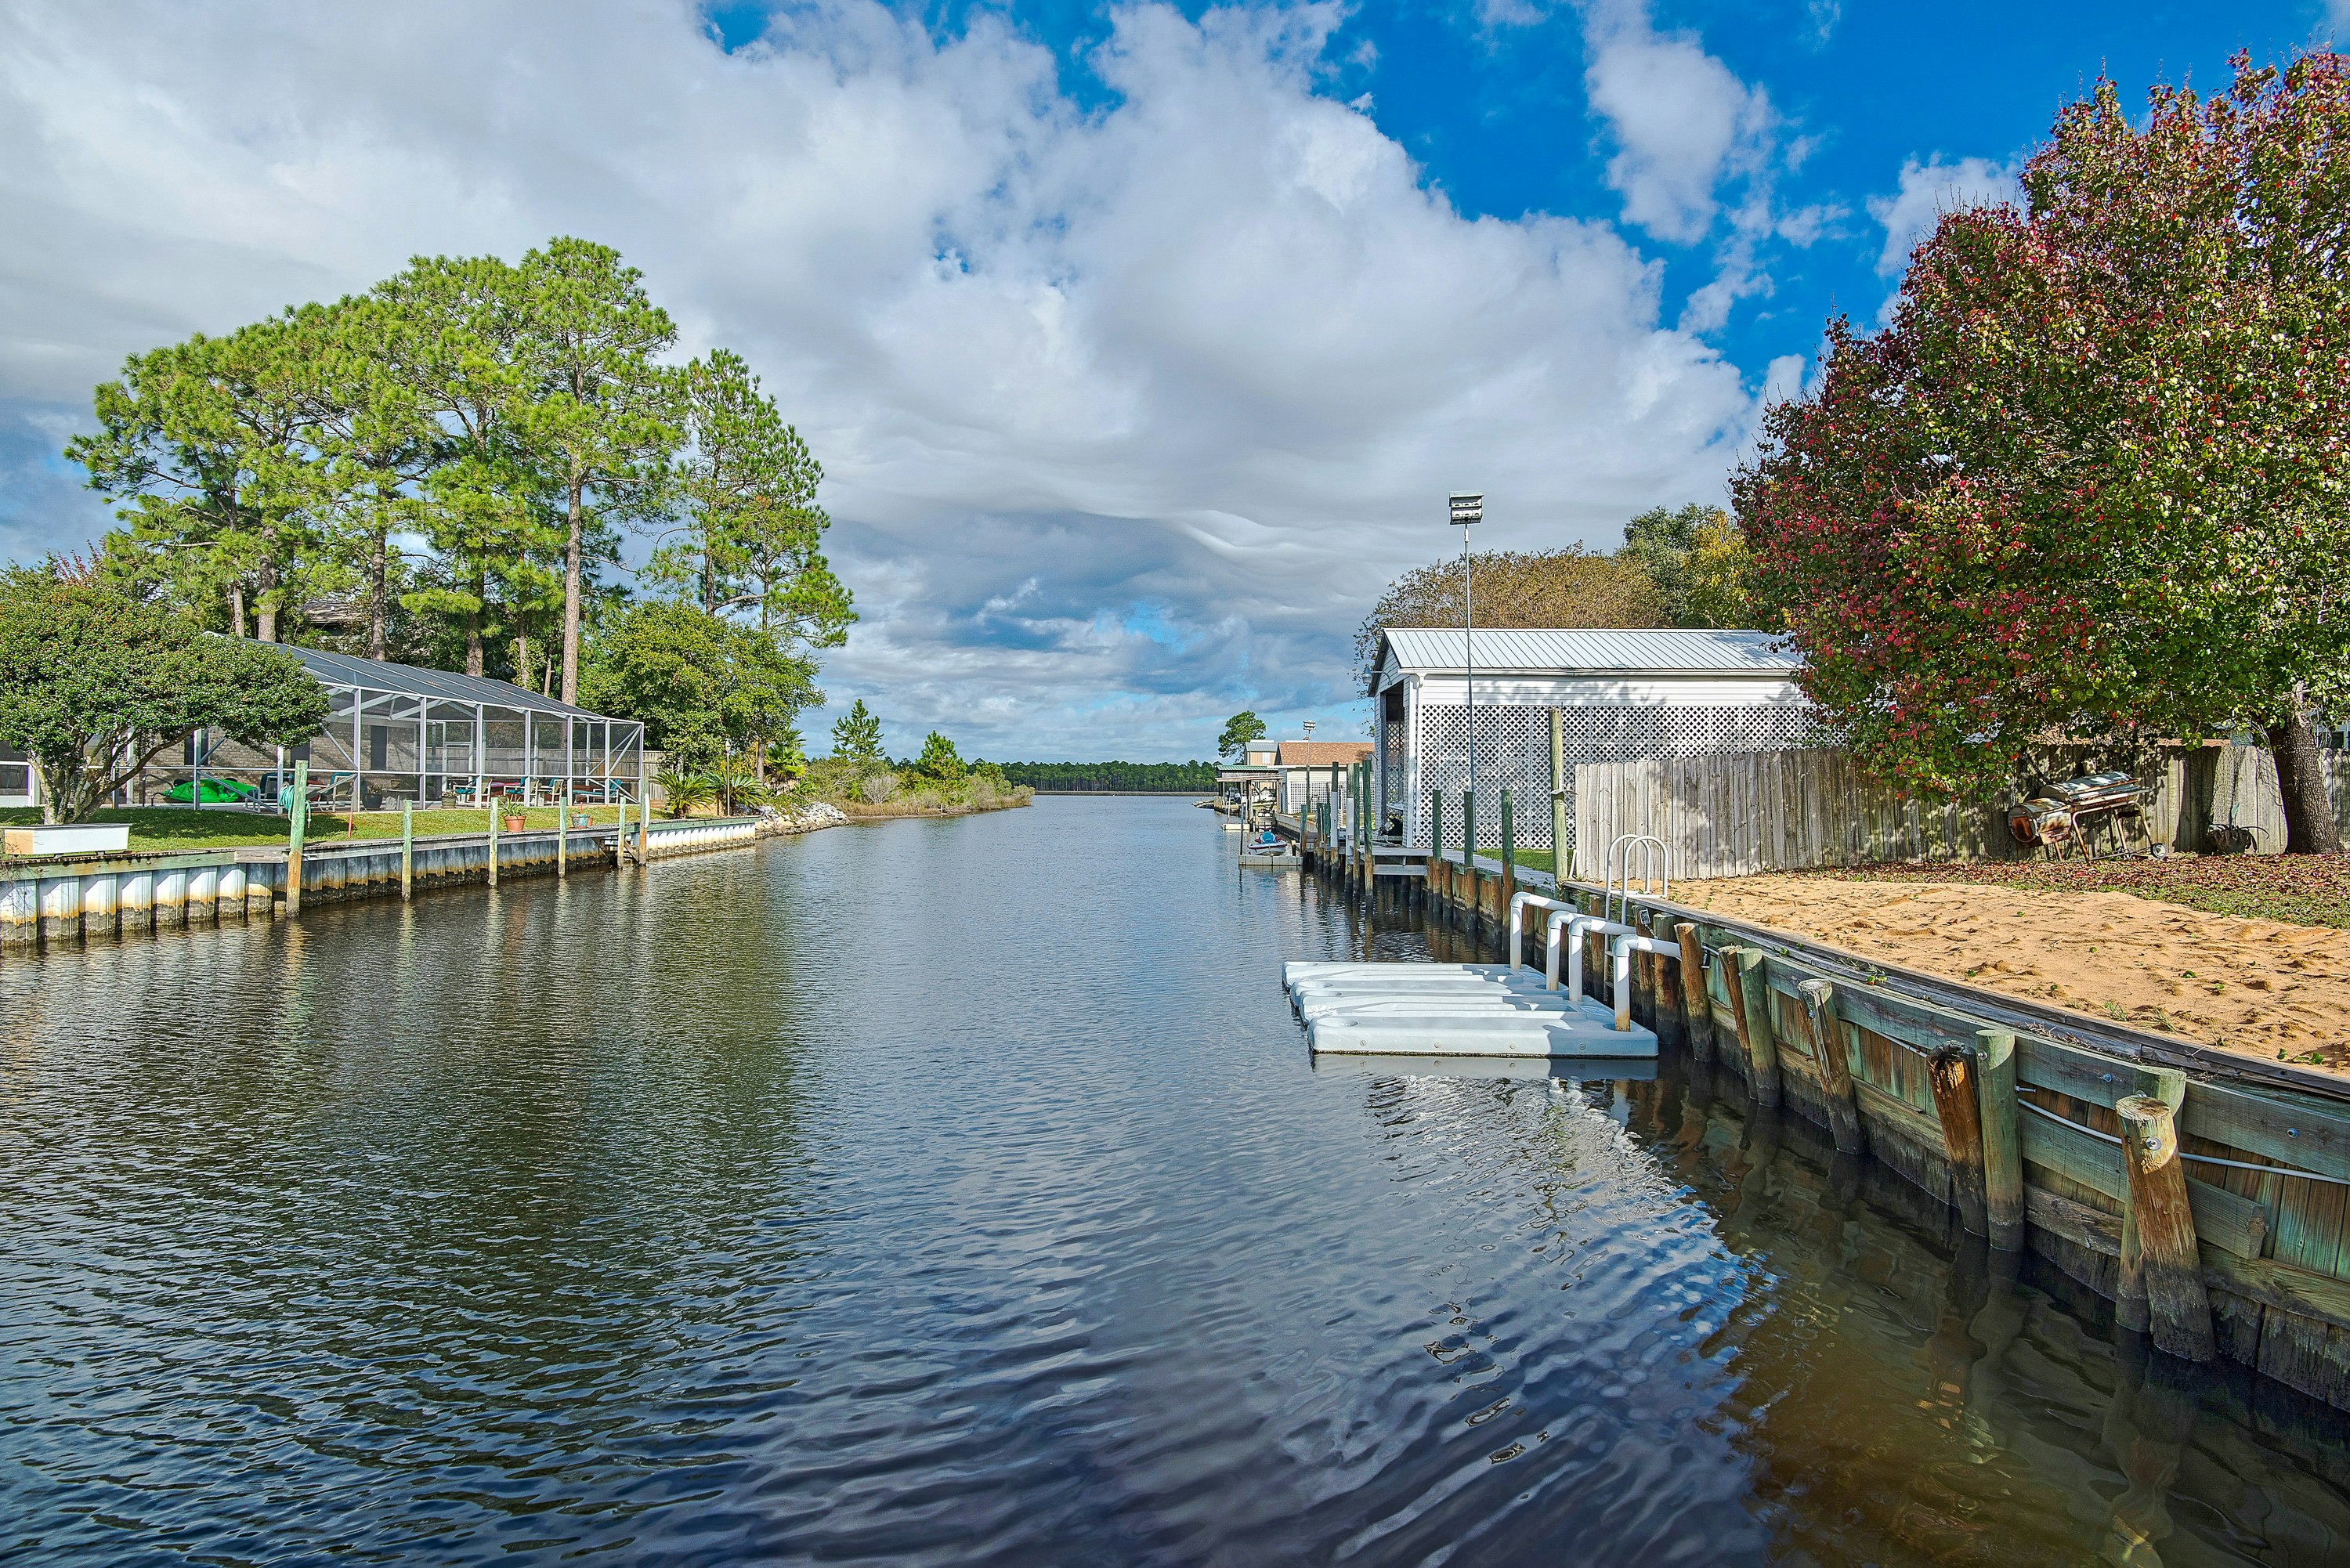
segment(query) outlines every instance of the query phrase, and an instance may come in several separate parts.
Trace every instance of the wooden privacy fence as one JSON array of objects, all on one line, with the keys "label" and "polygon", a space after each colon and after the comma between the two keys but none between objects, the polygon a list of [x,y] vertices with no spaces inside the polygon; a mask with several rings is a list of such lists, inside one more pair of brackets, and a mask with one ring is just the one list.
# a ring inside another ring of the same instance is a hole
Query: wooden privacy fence
[{"label": "wooden privacy fence", "polygon": [[[1607,848],[1620,834],[1654,834],[1669,846],[1669,875],[1676,878],[1730,876],[1922,858],[2019,858],[2031,852],[2007,832],[2007,812],[2017,797],[2012,789],[1988,799],[1921,803],[1864,778],[1848,753],[1813,749],[1578,764],[1573,769],[1574,851],[1572,876],[1604,880]],[[2147,815],[2154,841],[2188,853],[2206,850],[2208,829],[2231,825],[2245,830],[2259,853],[2282,850],[2285,826],[2272,759],[2264,747],[2214,745],[2166,749]],[[2336,820],[2350,833],[2350,753],[2333,751],[2324,756]]]},{"label": "wooden privacy fence", "polygon": [[[1841,1154],[1872,1156],[1914,1183],[1960,1229],[2005,1251],[2032,1249],[2101,1296],[2165,1351],[2194,1361],[2235,1360],[2340,1408],[2350,1408],[2350,1085],[2323,1075],[2132,1030],[1913,972],[1656,899],[1633,898],[1635,925],[1679,946],[1680,961],[1640,955],[1633,974],[1635,1014],[1690,1055],[1692,1074],[1735,1073],[1754,1105],[1784,1107],[1825,1128]],[[1466,909],[1496,909],[1508,894],[1500,877],[1479,873]],[[1564,895],[1586,910],[1599,908],[1600,890],[1585,885]],[[1439,895],[1471,875],[1447,861]],[[1604,964],[1586,962],[1586,989],[1605,989]],[[1540,964],[1540,937],[1529,935],[1523,959]]]}]

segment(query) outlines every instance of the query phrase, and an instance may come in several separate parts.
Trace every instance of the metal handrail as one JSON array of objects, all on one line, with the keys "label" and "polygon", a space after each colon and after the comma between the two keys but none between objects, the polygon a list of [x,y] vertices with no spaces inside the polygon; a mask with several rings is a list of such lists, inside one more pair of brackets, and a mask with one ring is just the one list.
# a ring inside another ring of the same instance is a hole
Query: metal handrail
[{"label": "metal handrail", "polygon": [[1565,914],[1573,914],[1574,907],[1560,900],[1521,890],[1513,894],[1510,902],[1508,919],[1508,940],[1509,968],[1513,972],[1520,968],[1521,938],[1523,928],[1522,910],[1529,905]]},{"label": "metal handrail", "polygon": [[[1617,898],[1621,897],[1624,919],[1628,921],[1630,851],[1635,846],[1642,849],[1644,897],[1669,898],[1669,848],[1660,837],[1648,834],[1619,835],[1610,845],[1607,867],[1607,880],[1603,897],[1603,915],[1615,919]],[[1651,894],[1648,885],[1658,883],[1659,890]],[[1620,887],[1618,874],[1619,860],[1621,865]]]}]

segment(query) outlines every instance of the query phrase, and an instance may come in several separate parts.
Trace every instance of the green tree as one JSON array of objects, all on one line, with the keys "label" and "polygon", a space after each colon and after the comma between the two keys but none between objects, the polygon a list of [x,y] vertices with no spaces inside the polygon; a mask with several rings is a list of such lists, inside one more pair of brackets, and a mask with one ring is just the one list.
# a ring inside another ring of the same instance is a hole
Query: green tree
[{"label": "green tree", "polygon": [[829,521],[815,499],[823,471],[740,357],[723,349],[691,363],[680,376],[682,414],[691,444],[674,479],[681,518],[648,563],[646,576],[672,590],[692,596],[712,614],[744,613],[785,649],[839,646],[854,616],[849,596],[818,548]]},{"label": "green tree", "polygon": [[1234,759],[1243,756],[1249,743],[1263,738],[1266,732],[1266,726],[1253,711],[1244,711],[1230,717],[1218,739],[1219,756]]},{"label": "green tree", "polygon": [[[1474,553],[1471,561],[1476,625],[1482,628],[1654,627],[1668,624],[1663,597],[1638,563],[1571,547],[1544,551]],[[1382,631],[1393,627],[1453,628],[1464,625],[1464,585],[1461,560],[1456,556],[1410,570],[1391,583],[1357,629],[1354,647],[1359,671],[1368,680]]]},{"label": "green tree", "polygon": [[808,662],[780,654],[767,638],[691,606],[656,599],[629,607],[599,629],[582,686],[590,706],[646,722],[648,743],[665,752],[680,771],[712,771],[726,757],[780,741],[791,729],[793,717],[816,700]]},{"label": "green tree", "polygon": [[2231,90],[2209,99],[2163,88],[2134,124],[2109,82],[2064,112],[2023,173],[2029,207],[1950,213],[1915,254],[1887,329],[1866,337],[1836,321],[1818,390],[1769,412],[1761,452],[1732,485],[1766,601],[1785,618],[1806,658],[1804,690],[1882,774],[1927,791],[1997,782],[2034,741],[2267,730],[2283,787],[2290,849],[2335,845],[2309,709],[2350,696],[2350,509],[2343,505],[2350,409],[2350,278],[2341,265],[2342,213],[2350,209],[2350,62],[2328,53],[2256,71],[2240,55]]},{"label": "green tree", "polygon": [[402,358],[415,337],[400,313],[380,297],[360,296],[331,306],[306,306],[287,315],[303,368],[296,380],[307,412],[305,433],[313,456],[293,471],[300,506],[317,523],[323,587],[349,587],[357,597],[366,657],[386,659],[390,624],[402,574],[396,536],[421,530],[427,514],[419,489],[443,460],[447,442],[413,377],[400,374]]},{"label": "green tree", "polygon": [[434,618],[461,640],[466,673],[484,674],[486,647],[510,629],[546,640],[536,623],[559,633],[565,533],[551,479],[529,442],[531,408],[542,384],[525,284],[519,269],[492,257],[420,257],[370,292],[383,310],[385,373],[402,383],[404,394],[440,433],[435,461],[416,487],[418,523],[433,556],[400,601],[411,613]]},{"label": "green tree", "polygon": [[661,505],[668,460],[680,440],[671,379],[653,359],[675,341],[675,326],[645,295],[639,275],[609,248],[566,236],[525,254],[518,269],[539,390],[527,406],[525,436],[551,480],[563,516],[562,699],[577,701],[584,574],[590,550],[607,544],[615,524],[649,520]]},{"label": "green tree", "polygon": [[951,788],[962,783],[968,770],[953,742],[936,730],[928,733],[921,752],[907,771],[918,777]]},{"label": "green tree", "polygon": [[41,774],[47,821],[81,821],[165,749],[183,742],[200,727],[215,728],[247,744],[297,744],[317,733],[328,711],[327,693],[291,655],[247,640],[209,636],[172,608],[135,601],[108,587],[61,579],[53,568],[14,567],[0,571],[0,741],[26,752]]},{"label": "green tree", "polygon": [[1673,627],[1732,628],[1752,626],[1755,613],[1747,602],[1746,581],[1749,559],[1743,538],[1728,514],[1718,507],[1691,504],[1674,510],[1658,506],[1633,518],[1616,558],[1637,566],[1653,585],[1666,622]]},{"label": "green tree", "polygon": [[128,532],[110,536],[104,547],[109,579],[132,591],[161,593],[241,637],[251,611],[261,640],[277,640],[281,617],[307,597],[304,573],[316,560],[310,517],[300,507],[310,487],[303,472],[312,460],[307,428],[314,413],[303,392],[304,361],[297,327],[275,318],[221,338],[199,337],[129,358],[119,379],[101,384],[93,394],[98,431],[70,439],[65,455],[84,467],[89,486],[115,500]]},{"label": "green tree", "polygon": [[835,722],[831,733],[834,756],[849,759],[861,767],[877,764],[882,760],[880,722],[858,698],[850,711]]}]

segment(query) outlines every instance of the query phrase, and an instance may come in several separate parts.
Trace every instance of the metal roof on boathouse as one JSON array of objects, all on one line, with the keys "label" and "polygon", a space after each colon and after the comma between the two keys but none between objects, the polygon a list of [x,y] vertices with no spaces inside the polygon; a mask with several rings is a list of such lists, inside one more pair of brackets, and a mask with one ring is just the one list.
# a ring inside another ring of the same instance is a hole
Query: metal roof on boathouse
[{"label": "metal roof on boathouse", "polygon": [[1784,677],[1802,667],[1801,656],[1786,647],[1782,634],[1753,630],[1699,628],[1480,628],[1465,637],[1461,628],[1392,628],[1385,630],[1379,684],[1398,674],[1451,674],[1464,670],[1464,652],[1472,650],[1477,672],[1540,674],[1601,673]]}]

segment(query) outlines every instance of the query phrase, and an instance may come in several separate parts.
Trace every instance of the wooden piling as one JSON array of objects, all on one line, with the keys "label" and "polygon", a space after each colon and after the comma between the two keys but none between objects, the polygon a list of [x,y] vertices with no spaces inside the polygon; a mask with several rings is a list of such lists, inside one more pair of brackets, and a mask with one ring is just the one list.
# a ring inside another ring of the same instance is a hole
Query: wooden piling
[{"label": "wooden piling", "polygon": [[1430,855],[1426,868],[1427,891],[1433,907],[1442,909],[1446,895],[1441,880],[1442,873],[1443,843],[1441,799],[1440,792],[1431,792],[1430,798]]},{"label": "wooden piling", "polygon": [[1476,864],[1476,820],[1473,791],[1463,791],[1463,857],[1461,873],[1456,882],[1456,905],[1466,916],[1468,929],[1472,937],[1476,935],[1482,903]]},{"label": "wooden piling", "polygon": [[1957,1045],[1945,1045],[1933,1051],[1928,1058],[1928,1074],[1950,1164],[1951,1198],[1960,1211],[1963,1227],[1970,1234],[1988,1235],[1984,1179],[1984,1160],[1980,1097],[1976,1085],[1972,1053]]},{"label": "wooden piling", "polygon": [[1549,712],[1551,778],[1551,810],[1553,872],[1558,888],[1565,888],[1569,874],[1569,833],[1566,813],[1565,744],[1565,720],[1562,711],[1554,707]]},{"label": "wooden piling", "polygon": [[1782,1092],[1762,950],[1752,948],[1724,950],[1728,961],[1724,971],[1740,1032],[1742,1047],[1747,1060],[1750,1093],[1757,1104],[1772,1108],[1781,1105]]},{"label": "wooden piling", "polygon": [[400,881],[400,897],[405,901],[411,898],[413,860],[413,801],[404,799],[401,805],[402,818]]},{"label": "wooden piling", "polygon": [[[299,915],[303,871],[303,852],[307,828],[307,761],[296,761],[286,871],[286,913],[289,919]],[[200,779],[198,788],[192,793],[192,800],[201,794]]]},{"label": "wooden piling", "polygon": [[571,814],[571,790],[567,782],[560,794],[557,805],[558,814],[556,846],[556,871],[559,881],[567,877],[567,836]]},{"label": "wooden piling", "polygon": [[499,826],[498,808],[494,795],[489,795],[485,793],[488,803],[487,871],[487,886],[494,889],[498,881],[498,833]]},{"label": "wooden piling", "polygon": [[1676,935],[1680,952],[1679,993],[1685,1031],[1693,1056],[1700,1063],[1710,1064],[1715,1056],[1715,1033],[1704,967],[1704,950],[1698,925],[1684,920],[1679,924]]},{"label": "wooden piling", "polygon": [[[1632,956],[1631,973],[1635,1020],[1662,1038],[1663,1033],[1658,1003],[1659,990],[1656,955],[1636,950]],[[1627,922],[1641,938],[1651,938],[1653,934],[1649,913],[1644,910],[1627,910]]]},{"label": "wooden piling", "polygon": [[1988,1234],[1992,1248],[2014,1253],[2025,1247],[2025,1203],[2019,1137],[2014,1035],[2005,1031],[1983,1030],[1977,1033],[1977,1076],[1980,1106]]},{"label": "wooden piling", "polygon": [[2159,1350],[2189,1361],[2209,1362],[2217,1354],[2211,1315],[2178,1148],[2172,1107],[2155,1096],[2139,1095],[2122,1097],[2115,1107],[2121,1125],[2129,1209],[2137,1241],[2135,1261],[2125,1251],[2123,1265],[2126,1275],[2135,1267],[2147,1308],[2151,1335]]},{"label": "wooden piling", "polygon": [[[2119,1262],[2116,1293],[2117,1320],[2126,1328],[2143,1334],[2150,1329],[2149,1304],[2140,1262],[2135,1207],[2124,1200],[2119,1231]],[[2139,1066],[2134,1073],[2137,1094],[2160,1101],[2175,1113],[2183,1106],[2185,1082],[2183,1071]]]},{"label": "wooden piling", "polygon": [[1819,1072],[1834,1142],[1840,1154],[1858,1154],[1866,1149],[1866,1135],[1860,1117],[1832,984],[1825,981],[1810,979],[1797,987],[1804,1009],[1809,1045]]},{"label": "wooden piling", "polygon": [[1516,891],[1512,792],[1506,786],[1502,792],[1501,809],[1502,884],[1499,901],[1504,912],[1503,917],[1505,921],[1507,907]]}]

